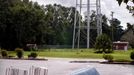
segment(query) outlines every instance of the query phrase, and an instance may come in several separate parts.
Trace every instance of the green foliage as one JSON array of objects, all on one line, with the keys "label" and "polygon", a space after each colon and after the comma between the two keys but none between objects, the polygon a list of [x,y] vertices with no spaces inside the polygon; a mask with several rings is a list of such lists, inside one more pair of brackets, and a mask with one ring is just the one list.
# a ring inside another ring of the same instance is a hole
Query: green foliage
[{"label": "green foliage", "polygon": [[74,7],[70,7],[70,8],[59,5],[53,4],[55,5],[46,5],[45,7],[40,5],[36,2],[23,2],[20,0],[11,0],[13,1],[7,0],[0,0],[0,37],[0,44],[2,48],[9,50],[13,50],[18,47],[22,48],[26,46],[25,45],[29,43],[33,43],[38,45],[42,44],[61,45],[59,44],[66,45],[70,45],[72,42],[72,33],[73,29],[74,15],[75,9]]},{"label": "green foliage", "polygon": [[5,50],[1,50],[1,54],[3,58],[9,57],[8,56],[8,52]]},{"label": "green foliage", "polygon": [[[71,45],[72,43],[72,37],[74,21],[75,9],[74,7],[66,7],[59,5],[56,4],[52,5],[46,5],[45,7],[40,5],[36,2],[31,2],[25,1],[27,2],[22,2],[22,0],[0,0],[0,41],[0,46],[5,49],[9,50],[13,50],[18,47],[23,48],[24,48],[26,44],[30,43],[39,45],[43,44],[50,45]],[[107,23],[107,19],[104,15],[103,17],[103,24],[102,22],[103,28],[102,26],[103,33],[109,34],[110,36],[110,28]],[[96,15],[94,12],[91,17],[91,25],[95,26],[96,22]],[[97,33],[95,29],[91,29],[91,32],[96,33],[93,35],[89,35],[94,39],[89,41],[93,41],[97,40],[95,38],[97,35]],[[85,39],[80,42],[85,45],[86,42]],[[83,35],[85,35],[86,31],[85,29],[83,30],[82,31]],[[77,13],[76,16],[80,15],[78,11]],[[82,39],[86,37],[84,36],[83,38],[83,36],[79,39]],[[92,47],[94,44],[93,42]],[[77,21],[79,21],[78,19]],[[82,24],[84,24],[83,22]]]},{"label": "green foliage", "polygon": [[52,44],[57,45],[69,45],[73,42],[71,41],[72,39],[72,33],[73,29],[74,17],[75,8],[71,7],[69,8],[59,5],[55,4],[53,5],[46,5],[46,9],[44,10],[48,10],[48,13],[47,13],[45,18],[47,26],[49,27],[47,28],[51,28],[47,31],[50,33],[47,33],[45,39],[46,37],[45,42],[45,43],[51,45],[49,44],[54,45]]},{"label": "green foliage", "polygon": [[35,58],[39,55],[37,53],[33,52],[29,55],[27,56],[30,57]]},{"label": "green foliage", "polygon": [[103,57],[104,59],[109,61],[110,62],[114,61],[113,60],[113,56],[108,54],[104,54]]},{"label": "green foliage", "polygon": [[133,49],[134,47],[134,30],[133,25],[132,25],[129,23],[127,23],[127,29],[123,34],[121,39],[122,41],[126,41],[130,43],[129,44]]},{"label": "green foliage", "polygon": [[17,48],[15,49],[16,53],[16,54],[18,58],[22,58],[23,56],[23,49],[19,48]]},{"label": "green foliage", "polygon": [[123,31],[122,27],[123,28],[120,24],[122,23],[118,20],[119,19],[114,18],[111,20],[110,21],[111,27],[110,25],[111,31],[111,39],[114,41],[119,41],[122,35]]},{"label": "green foliage", "polygon": [[[106,15],[102,15],[102,33],[104,33],[108,35],[109,36],[111,36],[111,28],[108,24],[108,17],[107,19]],[[97,32],[96,29],[90,29],[90,34],[91,32],[90,37],[91,38],[93,39],[90,39],[90,47],[94,47],[95,41],[97,36]],[[90,17],[91,19],[90,24],[92,27],[96,27],[97,25],[96,26],[97,22],[96,24],[97,20],[97,18],[96,20],[97,16],[95,11],[92,11],[92,13]],[[83,38],[86,38],[85,35],[87,31],[85,30],[81,30],[82,34],[81,33],[82,37],[81,35],[82,39],[83,41]],[[87,20],[85,19],[86,20],[82,23],[85,25],[87,25]],[[84,46],[86,42],[84,39]],[[93,33],[93,34],[92,35],[92,33]],[[120,36],[119,35],[119,37],[120,37]]]},{"label": "green foliage", "polygon": [[98,52],[103,53],[104,52],[105,53],[109,53],[110,52],[111,53],[112,52],[111,48],[112,44],[110,38],[105,34],[101,34],[103,35],[98,36],[96,40],[95,47],[97,54]]},{"label": "green foliage", "polygon": [[134,51],[132,51],[130,55],[130,57],[133,61],[134,59]]},{"label": "green foliage", "polygon": [[0,44],[2,48],[9,50],[13,50],[18,47],[22,47],[21,48],[25,46],[25,44],[30,43],[35,43],[39,44],[44,43],[43,39],[45,35],[44,36],[44,32],[47,31],[45,30],[50,28],[45,28],[48,26],[45,26],[45,21],[44,19],[45,15],[45,11],[42,6],[38,5],[38,3],[29,2],[27,3],[23,2],[19,0],[18,1],[16,0],[4,0],[0,1],[0,3],[3,3],[2,5],[0,4],[0,33],[1,35],[0,40]]}]

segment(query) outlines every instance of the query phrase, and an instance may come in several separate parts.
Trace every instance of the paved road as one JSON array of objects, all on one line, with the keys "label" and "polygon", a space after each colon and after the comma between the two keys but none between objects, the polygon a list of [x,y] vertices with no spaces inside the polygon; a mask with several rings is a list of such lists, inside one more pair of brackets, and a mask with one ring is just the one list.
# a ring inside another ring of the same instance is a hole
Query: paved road
[{"label": "paved road", "polygon": [[27,60],[6,60],[0,59],[0,75],[5,75],[5,69],[8,67],[12,66],[17,67],[23,69],[27,69],[27,70],[32,66],[47,67],[48,69],[48,75],[68,75],[72,72],[78,69],[80,69],[88,66],[89,67],[95,67],[100,74],[101,75],[134,75],[134,66],[130,65],[115,65],[107,64],[91,63],[70,63],[70,61],[78,60],[79,61],[102,61],[104,60],[96,59],[71,59],[55,58],[48,58],[48,61],[43,61]]}]

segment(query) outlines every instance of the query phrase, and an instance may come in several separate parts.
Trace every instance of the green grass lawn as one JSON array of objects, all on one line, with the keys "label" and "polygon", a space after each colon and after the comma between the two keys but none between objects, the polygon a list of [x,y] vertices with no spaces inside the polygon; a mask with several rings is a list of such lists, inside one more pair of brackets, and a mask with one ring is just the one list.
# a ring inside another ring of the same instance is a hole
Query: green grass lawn
[{"label": "green grass lawn", "polygon": [[[87,58],[98,59],[102,59],[103,54],[98,54],[94,53],[94,50],[92,49],[78,49],[80,50],[76,49],[42,49],[44,50],[35,51],[37,52],[39,57],[53,57],[68,58]],[[113,55],[114,59],[125,59],[130,60],[130,52],[133,50],[130,50],[126,51],[115,51],[112,53],[110,54]],[[25,58],[26,57],[32,52],[28,51],[25,51],[24,54]],[[9,53],[9,55],[16,56],[15,52],[11,51],[7,53]]]}]

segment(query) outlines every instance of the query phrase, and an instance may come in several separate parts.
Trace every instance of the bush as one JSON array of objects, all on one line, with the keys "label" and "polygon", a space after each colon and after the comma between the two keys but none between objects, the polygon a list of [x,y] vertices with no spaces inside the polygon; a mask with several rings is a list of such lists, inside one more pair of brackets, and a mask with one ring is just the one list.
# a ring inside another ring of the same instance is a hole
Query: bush
[{"label": "bush", "polygon": [[37,53],[33,52],[29,55],[27,56],[30,57],[35,58],[39,55]]},{"label": "bush", "polygon": [[96,38],[95,49],[96,49],[96,53],[111,53],[112,52],[111,48],[112,50],[112,42],[109,37],[105,34],[103,34],[99,36]]},{"label": "bush", "polygon": [[113,60],[113,56],[108,54],[104,54],[103,57],[104,59],[109,61],[110,62],[114,61]]},{"label": "bush", "polygon": [[1,53],[2,57],[5,57],[3,58],[8,57],[8,54],[6,50],[2,50]]},{"label": "bush", "polygon": [[15,49],[16,53],[16,54],[18,58],[22,58],[23,56],[23,49],[19,48],[17,48]]},{"label": "bush", "polygon": [[133,61],[134,59],[134,51],[132,51],[130,55],[130,57]]}]

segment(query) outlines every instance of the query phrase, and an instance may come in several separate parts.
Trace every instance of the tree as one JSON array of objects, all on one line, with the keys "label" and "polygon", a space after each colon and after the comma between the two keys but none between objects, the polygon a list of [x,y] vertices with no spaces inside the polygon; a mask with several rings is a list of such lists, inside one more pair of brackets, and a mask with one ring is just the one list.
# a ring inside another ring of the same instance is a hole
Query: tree
[{"label": "tree", "polygon": [[34,2],[36,3],[30,2],[26,3],[21,1],[22,0],[15,0],[17,1],[13,0],[14,1],[8,0],[1,0],[0,3],[3,5],[0,5],[0,7],[2,7],[4,8],[1,8],[0,13],[0,33],[1,37],[0,38],[0,44],[2,48],[10,50],[13,50],[17,47],[21,47],[21,48],[25,46],[28,43],[35,43],[39,44],[43,43],[44,32],[48,29],[46,25],[45,27],[45,19],[44,21],[45,13],[44,8],[42,6],[38,5],[38,3]]},{"label": "tree", "polygon": [[[51,45],[71,45],[72,43],[73,24],[74,24],[75,7],[65,7],[57,4],[51,5],[42,6],[40,5],[36,2],[30,2],[26,0],[24,2],[21,0],[0,0],[0,41],[0,45],[1,47],[6,49],[13,50],[17,47],[21,48],[25,46],[26,44],[30,43],[34,44],[35,43],[38,45],[44,44]],[[107,23],[106,20],[107,20],[105,16],[101,19],[104,20],[102,24],[103,24],[103,33],[110,34],[107,32],[111,32],[109,30],[110,28]],[[94,11],[91,16],[91,25],[96,26],[96,14]],[[91,29],[91,33],[92,32],[95,34],[90,37],[94,39],[93,40],[91,39],[89,40],[94,42],[97,39],[93,38],[97,36],[97,33],[95,29]],[[85,37],[86,30],[84,28],[81,33],[81,34],[84,34],[84,39]],[[84,41],[83,39],[83,35],[82,35],[81,39],[83,40],[81,43],[85,45],[86,43],[85,39]],[[84,26],[86,24],[82,21],[81,21]],[[77,15],[80,15],[78,11],[77,10]],[[94,46],[94,43],[91,45]],[[78,22],[78,19],[77,20]],[[77,29],[76,30],[77,32]]]},{"label": "tree", "polygon": [[[125,3],[128,5],[126,7],[129,10],[129,13],[132,13],[132,16],[134,16],[134,12],[133,11],[134,10],[134,6],[129,5],[129,4],[132,4],[130,2],[134,3],[134,0],[117,0],[119,5],[121,5],[122,2],[124,2]],[[131,1],[129,2],[129,1]],[[128,2],[129,2],[129,3]],[[127,4],[128,3],[128,4]]]},{"label": "tree", "polygon": [[111,36],[111,32],[110,34],[111,30],[110,25],[108,25],[108,18],[104,15],[102,15],[102,33],[107,34],[105,35]]},{"label": "tree", "polygon": [[134,2],[134,0],[115,0],[119,2],[118,3],[120,6],[122,2],[127,3],[129,2],[127,1],[131,1]]},{"label": "tree", "polygon": [[[90,36],[91,40],[90,38],[90,46],[93,47],[94,47],[94,45],[96,41],[97,33],[96,29],[93,28],[96,28],[97,24],[96,26],[97,22],[97,16],[95,11],[93,10],[91,15],[90,18],[91,18],[90,22],[91,28],[92,28],[94,29],[90,29],[90,34],[91,32]],[[107,34],[105,35],[111,36],[111,32],[112,32],[110,25],[108,23],[108,18],[104,15],[102,13],[102,20],[101,18],[102,22],[102,33]],[[87,19],[85,19],[84,24],[85,25],[87,25]],[[82,36],[83,38],[85,33],[86,35],[86,29],[85,32],[83,30],[84,34],[83,32]],[[116,20],[115,23],[116,24],[117,24]],[[120,24],[119,25],[120,27]],[[120,37],[120,36],[119,35],[119,37]],[[111,39],[112,39],[112,38],[111,37]],[[86,42],[86,41],[85,40],[85,42]]]},{"label": "tree", "polygon": [[114,18],[111,20],[110,21],[111,27],[110,25],[111,30],[111,34],[113,37],[113,41],[119,41],[121,37],[124,30],[121,28],[124,28],[120,25],[121,23],[118,19]]},{"label": "tree", "polygon": [[132,25],[129,23],[127,23],[127,29],[125,31],[122,35],[121,39],[122,41],[126,41],[130,43],[129,44],[133,49],[134,47],[134,30],[133,25]]},{"label": "tree", "polygon": [[131,15],[134,16],[134,11],[133,13],[134,9],[134,6],[127,5],[126,7],[128,11],[129,9],[129,13],[133,14]]},{"label": "tree", "polygon": [[48,32],[49,32],[51,33],[46,33],[45,40],[45,44],[54,45],[71,45],[72,43],[72,37],[73,29],[74,15],[75,9],[74,7],[70,7],[70,8],[55,4],[53,5],[46,5],[46,6],[45,10],[47,11],[45,19],[46,23],[46,25],[50,28]]},{"label": "tree", "polygon": [[112,49],[112,43],[110,39],[106,34],[101,34],[103,35],[98,36],[96,40],[95,47],[97,53],[104,53],[102,52],[107,53],[108,53],[112,52],[111,47]]},{"label": "tree", "polygon": [[134,29],[133,27],[134,26],[129,23],[127,23],[127,30]]}]

